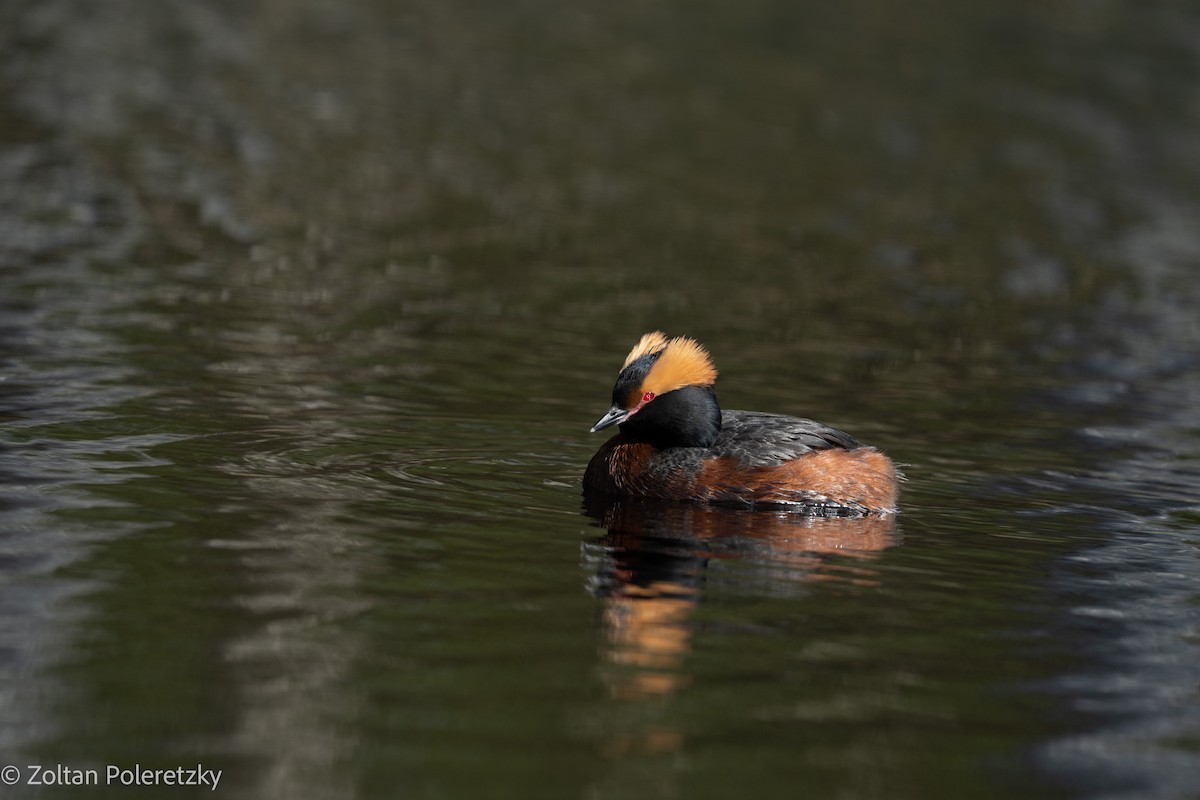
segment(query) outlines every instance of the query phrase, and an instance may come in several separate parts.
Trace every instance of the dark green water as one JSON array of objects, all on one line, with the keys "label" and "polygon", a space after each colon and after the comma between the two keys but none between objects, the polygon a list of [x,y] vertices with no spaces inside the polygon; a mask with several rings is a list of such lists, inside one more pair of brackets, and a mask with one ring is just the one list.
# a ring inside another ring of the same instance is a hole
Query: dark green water
[{"label": "dark green water", "polygon": [[[0,764],[19,768],[14,796],[300,798],[1044,797],[1183,798],[1200,795],[1200,372],[1200,13],[1188,3],[676,3],[290,2],[9,0],[0,12]],[[639,334],[657,328],[699,337],[716,357],[724,405],[818,417],[890,452],[909,476],[896,520],[828,520],[676,507],[583,509],[578,487],[618,365]],[[107,767],[195,767],[222,771],[218,788],[104,786]],[[98,771],[100,786],[29,787],[30,765]]]}]

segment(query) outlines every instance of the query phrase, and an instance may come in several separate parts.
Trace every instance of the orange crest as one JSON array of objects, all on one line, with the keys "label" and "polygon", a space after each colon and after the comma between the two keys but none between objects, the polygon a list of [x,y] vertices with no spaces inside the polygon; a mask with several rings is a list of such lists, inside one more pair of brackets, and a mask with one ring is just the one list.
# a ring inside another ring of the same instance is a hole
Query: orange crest
[{"label": "orange crest", "polygon": [[627,356],[622,366],[622,369],[637,359],[645,355],[657,352],[663,349],[668,344],[668,337],[659,330],[643,335],[639,341]]},{"label": "orange crest", "polygon": [[[666,341],[664,346],[657,349],[661,352],[642,383],[642,389],[658,395],[690,385],[710,385],[714,383],[718,373],[706,349],[693,339],[686,337],[676,337]],[[650,336],[656,335],[662,337],[661,333],[643,336],[643,343]]]}]

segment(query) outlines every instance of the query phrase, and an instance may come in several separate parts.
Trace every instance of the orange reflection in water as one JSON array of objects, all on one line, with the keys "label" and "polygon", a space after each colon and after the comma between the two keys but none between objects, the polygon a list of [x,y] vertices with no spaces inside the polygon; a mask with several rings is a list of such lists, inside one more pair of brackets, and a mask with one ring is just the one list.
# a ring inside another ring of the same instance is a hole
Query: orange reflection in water
[{"label": "orange reflection in water", "polygon": [[[767,571],[767,581],[841,580],[860,585],[874,585],[877,576],[870,562],[878,552],[898,543],[895,515],[855,517],[812,516],[793,511],[733,509],[693,504],[638,502],[587,503],[586,510],[608,531],[599,542],[601,555],[593,586],[601,601],[601,658],[603,678],[613,699],[626,704],[659,706],[691,680],[684,664],[693,647],[693,611],[702,593],[705,574],[712,559],[746,560]],[[611,754],[660,753],[683,748],[683,734],[651,719],[644,720],[606,738],[605,751]]]}]

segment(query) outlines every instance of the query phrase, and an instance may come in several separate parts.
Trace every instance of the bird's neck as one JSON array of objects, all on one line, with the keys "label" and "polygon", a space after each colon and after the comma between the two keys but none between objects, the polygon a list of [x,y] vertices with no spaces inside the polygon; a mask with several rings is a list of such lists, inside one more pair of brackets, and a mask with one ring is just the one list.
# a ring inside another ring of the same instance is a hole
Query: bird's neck
[{"label": "bird's neck", "polygon": [[642,441],[660,448],[679,447],[712,447],[721,431],[721,411],[712,385],[687,386],[658,396],[620,426],[622,433],[637,441]]}]

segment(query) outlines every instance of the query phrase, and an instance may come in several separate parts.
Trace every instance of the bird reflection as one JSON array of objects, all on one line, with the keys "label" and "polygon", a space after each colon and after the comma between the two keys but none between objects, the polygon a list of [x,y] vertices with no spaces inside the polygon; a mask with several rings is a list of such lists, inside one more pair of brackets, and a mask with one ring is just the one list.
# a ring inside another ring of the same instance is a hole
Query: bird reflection
[{"label": "bird reflection", "polygon": [[605,741],[611,754],[672,752],[683,746],[681,733],[655,719],[666,701],[691,680],[685,667],[696,633],[692,615],[702,596],[712,559],[737,560],[753,568],[744,571],[750,581],[767,581],[773,593],[779,585],[798,585],[817,580],[836,580],[870,586],[878,580],[871,562],[876,554],[898,542],[895,515],[844,517],[812,516],[789,511],[735,509],[688,503],[653,503],[644,499],[599,501],[589,497],[584,508],[607,531],[590,550],[591,589],[601,600],[601,672],[610,696],[629,712],[617,714],[625,720]]}]

